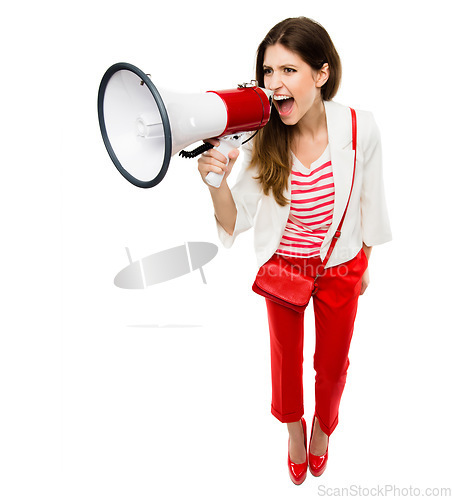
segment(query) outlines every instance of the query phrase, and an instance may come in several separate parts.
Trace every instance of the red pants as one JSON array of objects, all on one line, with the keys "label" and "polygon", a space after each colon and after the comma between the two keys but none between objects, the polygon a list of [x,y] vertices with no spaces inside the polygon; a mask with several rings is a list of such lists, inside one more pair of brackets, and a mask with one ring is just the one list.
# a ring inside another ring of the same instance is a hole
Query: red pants
[{"label": "red pants", "polygon": [[[344,389],[349,361],[348,356],[361,286],[362,276],[367,267],[367,258],[362,249],[355,258],[343,264],[326,269],[323,275],[318,278],[318,291],[312,298],[315,317],[316,338],[314,359],[315,379],[315,414],[323,431],[329,436],[337,425],[340,400]],[[272,387],[272,400],[271,413],[282,422],[292,422],[300,420],[304,413],[302,376],[304,323],[304,312],[300,313],[266,299],[270,334]],[[307,275],[315,276],[317,267],[321,262],[320,257],[308,258],[289,257],[288,259],[303,267]]]}]

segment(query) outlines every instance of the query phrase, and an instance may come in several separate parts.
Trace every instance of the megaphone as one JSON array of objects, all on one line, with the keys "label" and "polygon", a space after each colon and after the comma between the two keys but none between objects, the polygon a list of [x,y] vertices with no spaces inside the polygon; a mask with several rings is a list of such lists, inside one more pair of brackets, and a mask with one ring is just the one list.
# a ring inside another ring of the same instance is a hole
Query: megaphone
[{"label": "megaphone", "polygon": [[[171,157],[178,153],[185,157],[193,157],[213,147],[209,142],[187,153],[184,148],[198,141],[213,138],[219,138],[220,146],[215,148],[228,158],[229,151],[242,145],[246,140],[249,132],[256,131],[265,126],[270,117],[273,92],[259,87],[253,83],[240,85],[235,89],[207,92],[200,94],[182,94],[156,88],[148,75],[138,68],[128,63],[116,63],[108,69],[101,80],[98,96],[98,115],[102,138],[111,159],[121,174],[130,182],[138,187],[147,188],[153,187],[162,181],[167,172]],[[206,179],[213,187],[220,187],[223,176],[210,171]]]}]

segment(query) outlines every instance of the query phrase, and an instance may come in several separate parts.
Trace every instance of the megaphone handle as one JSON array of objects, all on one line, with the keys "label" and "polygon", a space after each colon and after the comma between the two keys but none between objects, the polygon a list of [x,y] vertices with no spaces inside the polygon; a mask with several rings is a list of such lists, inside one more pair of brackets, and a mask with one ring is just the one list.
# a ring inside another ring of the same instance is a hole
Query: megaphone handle
[{"label": "megaphone handle", "polygon": [[[218,151],[225,156],[227,160],[227,164],[229,163],[229,159],[228,155],[230,151],[237,148],[241,146],[243,142],[243,134],[236,134],[234,135],[226,136],[219,138],[220,145],[214,148],[214,149]],[[205,179],[208,184],[215,188],[219,188],[224,177],[224,173],[220,174],[213,172],[209,172]]]}]

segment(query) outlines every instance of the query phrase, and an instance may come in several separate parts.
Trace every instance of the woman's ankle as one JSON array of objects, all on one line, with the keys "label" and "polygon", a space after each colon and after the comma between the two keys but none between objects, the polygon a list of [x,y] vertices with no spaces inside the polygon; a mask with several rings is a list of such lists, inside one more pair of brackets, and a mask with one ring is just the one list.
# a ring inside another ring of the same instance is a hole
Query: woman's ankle
[{"label": "woman's ankle", "polygon": [[288,424],[287,425],[288,431],[290,436],[297,437],[303,437],[304,435],[303,427],[300,419],[299,421],[286,423]]},{"label": "woman's ankle", "polygon": [[325,453],[328,446],[329,437],[321,428],[316,416],[315,419],[312,431],[312,435],[310,439],[310,452],[315,455],[321,456]]},{"label": "woman's ankle", "polygon": [[307,451],[305,445],[306,439],[305,439],[303,427],[301,421],[296,422],[292,422],[287,424],[289,435],[289,456],[291,461],[297,464],[304,463],[307,457]]}]

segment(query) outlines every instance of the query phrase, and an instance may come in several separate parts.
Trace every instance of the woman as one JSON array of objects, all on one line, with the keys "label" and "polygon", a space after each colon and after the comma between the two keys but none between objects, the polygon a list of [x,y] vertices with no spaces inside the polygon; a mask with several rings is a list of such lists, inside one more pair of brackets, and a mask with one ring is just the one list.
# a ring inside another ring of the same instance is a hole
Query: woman
[{"label": "woman", "polygon": [[303,314],[266,299],[270,334],[272,382],[272,415],[287,425],[289,436],[288,464],[291,480],[300,485],[307,475],[308,464],[312,474],[319,477],[325,469],[328,456],[329,437],[337,426],[339,405],[349,364],[348,355],[359,295],[363,294],[369,283],[368,260],[373,246],[391,240],[382,176],[380,135],[371,112],[357,111],[357,146],[356,169],[353,184],[354,152],[352,148],[351,113],[349,108],[332,101],[340,85],[341,73],[340,59],[328,34],[322,26],[306,17],[285,19],[271,29],[257,50],[256,75],[259,85],[274,92],[272,114],[269,122],[244,149],[245,154],[244,167],[231,191],[226,180],[239,154],[238,150],[229,152],[229,160],[212,148],[199,159],[199,170],[203,179],[211,171],[226,174],[219,189],[210,187],[220,238],[226,247],[231,246],[236,236],[254,225],[257,260],[261,266],[276,254],[292,262],[296,260],[306,273],[313,276],[327,253],[344,212],[351,193],[340,236],[323,273],[317,281],[318,291],[313,297],[316,333],[314,364],[315,372],[315,405],[308,450],[303,404],[302,371],[303,349]]}]

